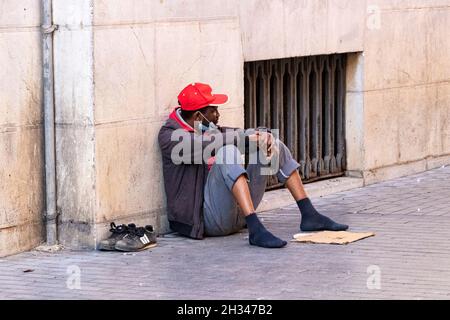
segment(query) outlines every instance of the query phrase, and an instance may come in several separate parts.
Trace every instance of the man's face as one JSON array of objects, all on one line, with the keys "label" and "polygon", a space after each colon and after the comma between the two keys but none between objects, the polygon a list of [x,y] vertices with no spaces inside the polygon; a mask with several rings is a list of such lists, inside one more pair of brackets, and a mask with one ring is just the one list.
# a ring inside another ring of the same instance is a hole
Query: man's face
[{"label": "man's face", "polygon": [[[216,125],[217,125],[219,120],[220,114],[217,106],[208,106],[208,108],[207,106],[204,114],[203,114],[205,118]],[[207,126],[208,124],[208,122],[204,119],[202,120],[203,124]]]}]

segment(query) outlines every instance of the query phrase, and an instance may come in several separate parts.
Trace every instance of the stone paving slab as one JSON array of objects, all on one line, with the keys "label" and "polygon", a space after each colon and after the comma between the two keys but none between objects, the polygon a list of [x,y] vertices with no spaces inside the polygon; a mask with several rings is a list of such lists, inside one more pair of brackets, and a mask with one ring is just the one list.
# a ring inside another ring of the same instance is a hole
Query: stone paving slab
[{"label": "stone paving slab", "polygon": [[[0,299],[7,299],[450,299],[450,167],[444,167],[423,173],[313,199],[318,210],[343,223],[348,223],[353,231],[373,231],[377,235],[345,246],[292,243],[282,249],[266,249],[249,246],[246,230],[232,236],[195,240],[179,237],[173,234],[158,238],[158,247],[139,253],[125,254],[117,252],[77,251],[64,250],[56,253],[32,251],[0,259]],[[259,214],[269,230],[285,239],[290,239],[298,230],[300,215],[295,204]]]}]

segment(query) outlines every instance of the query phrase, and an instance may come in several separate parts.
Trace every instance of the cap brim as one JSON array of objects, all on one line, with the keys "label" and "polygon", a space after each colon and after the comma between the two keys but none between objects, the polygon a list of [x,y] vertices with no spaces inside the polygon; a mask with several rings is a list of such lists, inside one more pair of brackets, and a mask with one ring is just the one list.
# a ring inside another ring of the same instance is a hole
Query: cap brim
[{"label": "cap brim", "polygon": [[224,94],[213,94],[214,100],[208,104],[212,105],[222,105],[227,103],[228,101],[228,96]]}]

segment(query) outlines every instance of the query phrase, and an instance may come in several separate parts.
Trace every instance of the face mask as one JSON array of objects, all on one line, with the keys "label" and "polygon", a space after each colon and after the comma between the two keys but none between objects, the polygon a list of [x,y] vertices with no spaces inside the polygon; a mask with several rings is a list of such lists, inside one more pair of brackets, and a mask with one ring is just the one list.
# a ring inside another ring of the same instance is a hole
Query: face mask
[{"label": "face mask", "polygon": [[209,131],[210,130],[214,130],[218,128],[214,123],[210,121],[200,112],[199,113],[208,123],[209,124],[208,127],[203,124],[203,123],[199,121],[198,128],[201,132]]}]

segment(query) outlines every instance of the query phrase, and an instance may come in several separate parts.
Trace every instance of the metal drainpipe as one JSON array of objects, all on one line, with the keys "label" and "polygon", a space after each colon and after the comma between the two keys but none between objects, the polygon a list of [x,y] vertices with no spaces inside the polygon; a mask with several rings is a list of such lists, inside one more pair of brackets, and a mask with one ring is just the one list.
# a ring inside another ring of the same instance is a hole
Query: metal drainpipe
[{"label": "metal drainpipe", "polygon": [[45,148],[46,206],[45,218],[46,228],[46,239],[47,245],[52,246],[57,244],[56,209],[56,172],[55,149],[55,128],[54,105],[54,84],[53,61],[53,32],[56,28],[52,21],[52,0],[41,0],[42,10],[42,50],[43,56],[43,90],[44,112]]}]

